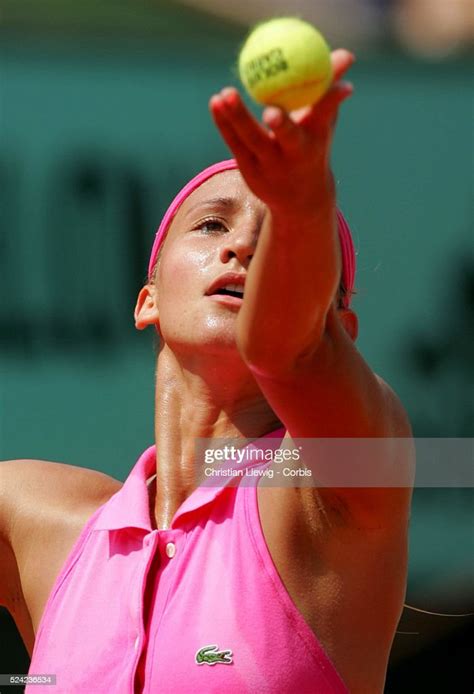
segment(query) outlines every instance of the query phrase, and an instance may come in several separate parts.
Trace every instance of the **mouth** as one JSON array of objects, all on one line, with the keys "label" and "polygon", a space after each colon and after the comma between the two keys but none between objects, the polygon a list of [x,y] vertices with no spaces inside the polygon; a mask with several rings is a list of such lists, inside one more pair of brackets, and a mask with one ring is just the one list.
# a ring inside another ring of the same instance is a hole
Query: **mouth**
[{"label": "mouth", "polygon": [[231,290],[220,289],[215,292],[209,295],[208,294],[208,298],[220,304],[222,304],[230,308],[233,307],[240,307],[243,303],[243,292],[238,292]]},{"label": "mouth", "polygon": [[229,296],[241,299],[243,299],[244,294],[243,287],[238,287],[237,285],[234,287],[228,287],[230,286],[220,288],[216,290],[210,295],[214,296],[218,295],[223,296]]},{"label": "mouth", "polygon": [[245,275],[238,273],[226,273],[213,282],[206,293],[206,295],[213,299],[233,305],[239,305],[242,303],[244,295]]}]

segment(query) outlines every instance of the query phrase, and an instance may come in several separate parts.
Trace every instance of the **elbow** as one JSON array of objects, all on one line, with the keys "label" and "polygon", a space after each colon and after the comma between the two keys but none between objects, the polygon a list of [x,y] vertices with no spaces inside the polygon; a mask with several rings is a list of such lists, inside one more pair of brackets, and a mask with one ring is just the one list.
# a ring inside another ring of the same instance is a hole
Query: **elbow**
[{"label": "elbow", "polygon": [[237,342],[240,355],[251,372],[256,376],[281,380],[287,380],[293,378],[295,374],[305,368],[308,362],[313,363],[314,356],[323,337],[313,334],[306,343],[307,347],[302,347],[300,342],[292,344],[289,336],[280,334],[279,340],[258,340],[242,339]]},{"label": "elbow", "polygon": [[264,348],[256,348],[241,350],[240,353],[243,360],[251,372],[257,377],[276,378],[285,376],[291,372],[293,367],[293,359],[286,354],[283,349],[280,353],[275,347],[270,349]]}]

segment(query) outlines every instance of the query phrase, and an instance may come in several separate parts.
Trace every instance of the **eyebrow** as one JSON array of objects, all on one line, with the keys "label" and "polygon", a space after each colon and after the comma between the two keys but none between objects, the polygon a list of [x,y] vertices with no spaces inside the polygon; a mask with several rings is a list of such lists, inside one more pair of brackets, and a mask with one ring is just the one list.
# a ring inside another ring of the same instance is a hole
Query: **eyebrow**
[{"label": "eyebrow", "polygon": [[189,214],[197,208],[204,207],[208,207],[212,206],[230,209],[235,209],[236,205],[236,201],[235,198],[229,197],[219,196],[207,199],[198,202],[189,208],[185,214],[187,218]]}]

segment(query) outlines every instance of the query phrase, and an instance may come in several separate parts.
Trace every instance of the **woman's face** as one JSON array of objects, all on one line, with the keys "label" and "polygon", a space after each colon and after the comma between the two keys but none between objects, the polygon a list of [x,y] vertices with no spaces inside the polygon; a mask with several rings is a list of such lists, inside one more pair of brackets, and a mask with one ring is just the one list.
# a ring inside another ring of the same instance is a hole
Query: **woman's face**
[{"label": "woman's face", "polygon": [[189,352],[205,346],[214,351],[235,347],[235,321],[242,302],[220,294],[209,294],[212,284],[225,273],[232,272],[246,277],[267,208],[249,189],[238,171],[231,170],[215,175],[199,187],[184,201],[171,225],[164,243],[155,276],[155,294],[159,315],[159,327],[162,337],[171,349]]}]

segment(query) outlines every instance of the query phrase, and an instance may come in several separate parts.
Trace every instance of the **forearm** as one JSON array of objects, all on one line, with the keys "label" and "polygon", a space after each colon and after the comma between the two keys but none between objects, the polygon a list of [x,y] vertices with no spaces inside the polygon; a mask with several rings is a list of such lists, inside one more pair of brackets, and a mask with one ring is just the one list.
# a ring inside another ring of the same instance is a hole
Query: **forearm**
[{"label": "forearm", "polygon": [[340,104],[353,93],[353,86],[340,80],[354,61],[354,56],[345,50],[338,50],[331,55],[334,82],[321,101],[297,112],[287,113],[275,107],[268,107],[262,114],[263,126],[252,117],[235,88],[227,88],[210,100],[210,108],[215,122],[237,161],[241,175],[250,189],[267,207],[270,212],[260,232],[257,246],[248,271],[243,301],[237,320],[237,342],[241,355],[251,369],[264,375],[287,374],[302,356],[309,356],[316,351],[325,332],[326,317],[338,287],[342,263],[338,239],[334,181],[329,168],[331,145]]},{"label": "forearm", "polygon": [[242,356],[250,367],[261,373],[269,374],[289,371],[300,357],[315,349],[324,332],[326,316],[338,287],[341,270],[341,261],[336,218],[335,195],[325,194],[323,201],[308,215],[296,213],[288,217],[279,212],[268,213],[261,230],[255,253],[250,265],[246,282],[244,299],[237,321],[237,343]]}]

